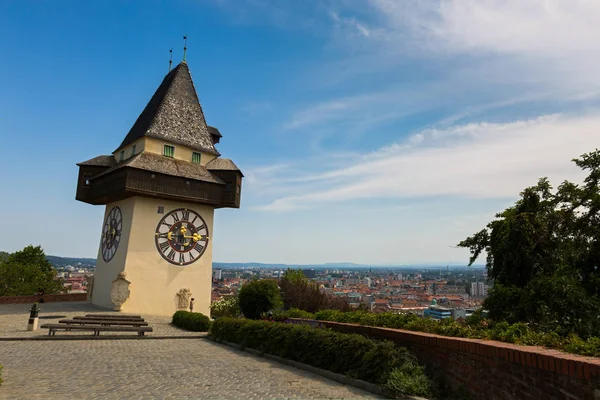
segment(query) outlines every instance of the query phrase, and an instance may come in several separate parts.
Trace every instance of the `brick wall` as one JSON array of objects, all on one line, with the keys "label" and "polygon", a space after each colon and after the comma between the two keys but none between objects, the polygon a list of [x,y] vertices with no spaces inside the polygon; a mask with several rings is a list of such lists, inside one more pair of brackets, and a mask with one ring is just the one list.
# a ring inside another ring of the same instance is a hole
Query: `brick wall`
[{"label": "brick wall", "polygon": [[503,400],[524,399],[547,400],[600,400],[600,358],[586,357],[569,354],[534,346],[521,346],[495,341],[446,337],[433,334],[393,329],[320,321],[324,325],[340,332],[364,334],[371,337],[391,340],[412,350],[422,363],[435,373],[444,376],[452,385],[464,384],[476,400]]},{"label": "brick wall", "polygon": [[[86,301],[87,297],[87,293],[73,293],[71,294],[45,294],[43,298],[45,302],[58,302],[81,301]],[[32,295],[30,296],[0,296],[0,304],[19,304],[39,302],[40,296]]]}]

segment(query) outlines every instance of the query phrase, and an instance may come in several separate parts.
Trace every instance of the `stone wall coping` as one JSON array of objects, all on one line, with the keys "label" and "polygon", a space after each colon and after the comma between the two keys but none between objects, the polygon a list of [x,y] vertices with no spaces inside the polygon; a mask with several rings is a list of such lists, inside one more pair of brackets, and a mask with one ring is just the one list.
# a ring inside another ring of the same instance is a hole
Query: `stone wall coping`
[{"label": "stone wall coping", "polygon": [[66,294],[45,294],[42,296],[36,295],[20,296],[0,296],[0,304],[22,304],[39,302],[40,298],[43,296],[44,302],[56,302],[79,301],[87,301],[87,293],[68,293]]},{"label": "stone wall coping", "polygon": [[[600,358],[596,357],[583,356],[537,346],[529,346],[482,339],[475,339],[443,336],[436,334],[407,330],[319,320],[324,326],[341,329],[346,332],[353,332],[390,340],[402,345],[416,345],[446,348],[457,351],[477,355],[484,358],[495,359],[500,359],[510,363],[520,364],[529,367],[534,367],[554,373],[580,379],[600,378]],[[316,321],[307,319],[289,318],[296,321]]]}]

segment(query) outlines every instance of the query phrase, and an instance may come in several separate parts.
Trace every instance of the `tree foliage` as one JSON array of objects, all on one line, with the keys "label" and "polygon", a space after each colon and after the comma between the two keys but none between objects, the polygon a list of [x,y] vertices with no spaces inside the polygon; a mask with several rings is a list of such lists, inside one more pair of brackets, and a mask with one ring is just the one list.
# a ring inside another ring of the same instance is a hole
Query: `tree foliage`
[{"label": "tree foliage", "polygon": [[210,306],[211,317],[215,318],[226,317],[236,317],[240,315],[241,311],[240,312],[239,299],[235,296],[230,297],[222,299],[217,301],[213,301]]},{"label": "tree foliage", "polygon": [[584,337],[600,335],[600,151],[596,150],[572,161],[588,174],[581,186],[565,180],[554,192],[547,178],[540,179],[537,185],[525,189],[516,203],[497,215],[495,220],[489,223],[486,228],[461,242],[457,246],[467,248],[471,251],[470,265],[484,252],[489,276],[495,283],[484,305],[492,319],[510,322],[527,322],[543,330],[555,330],[562,335],[576,333]]},{"label": "tree foliage", "polygon": [[346,299],[334,297],[321,292],[317,283],[309,281],[301,270],[293,270],[288,268],[280,280],[279,284],[281,289],[284,307],[286,309],[294,308],[310,312],[314,312],[326,309],[336,309],[344,311],[349,310],[349,305]]},{"label": "tree foliage", "polygon": [[252,280],[244,284],[240,289],[238,296],[240,309],[246,318],[255,319],[259,319],[261,314],[269,312],[283,306],[277,282],[273,280],[264,279],[262,280]]},{"label": "tree foliage", "polygon": [[4,253],[0,258],[0,296],[31,295],[37,293],[39,289],[43,289],[46,294],[59,293],[64,291],[62,280],[56,278],[56,272],[49,262],[40,246],[35,247],[30,245],[21,250],[11,254]]}]

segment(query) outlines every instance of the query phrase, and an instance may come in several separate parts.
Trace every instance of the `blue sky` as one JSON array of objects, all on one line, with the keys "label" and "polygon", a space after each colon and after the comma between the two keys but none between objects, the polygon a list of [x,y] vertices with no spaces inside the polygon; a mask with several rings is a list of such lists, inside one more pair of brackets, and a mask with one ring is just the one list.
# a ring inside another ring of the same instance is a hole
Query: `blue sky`
[{"label": "blue sky", "polygon": [[463,0],[459,1],[409,0],[284,0],[79,1],[0,1],[0,77],[0,138],[5,148],[0,159],[2,225],[0,236],[3,250],[12,251],[31,243],[41,245],[49,255],[96,257],[104,209],[74,201],[78,162],[116,149],[168,70],[168,50],[174,47],[174,62],[182,60],[182,35],[188,33],[188,61],[208,123],[218,127],[224,136],[218,147],[224,157],[232,158],[245,173],[241,210],[216,210],[214,261],[228,262],[244,261],[293,263],[352,262],[374,264],[446,263],[467,262],[468,252],[452,247],[459,241],[482,228],[498,212],[512,203],[524,187],[535,184],[539,177],[548,176],[556,185],[565,179],[580,181],[582,175],[569,160],[599,146],[600,52],[600,3],[581,0]]}]

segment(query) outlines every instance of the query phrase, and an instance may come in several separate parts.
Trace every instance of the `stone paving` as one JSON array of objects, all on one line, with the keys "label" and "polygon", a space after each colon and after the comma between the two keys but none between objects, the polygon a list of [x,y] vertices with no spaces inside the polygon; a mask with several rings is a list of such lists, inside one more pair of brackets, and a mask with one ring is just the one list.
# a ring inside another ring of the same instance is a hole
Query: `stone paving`
[{"label": "stone paving", "polygon": [[0,363],[4,364],[3,376],[4,382],[0,387],[0,400],[34,399],[249,399],[377,399],[375,395],[269,360],[200,338],[196,339],[129,340],[9,341],[0,342]]},{"label": "stone paving", "polygon": [[[26,331],[29,314],[29,310],[33,304],[2,304],[0,307],[0,338],[25,338],[32,337],[47,336],[49,330],[45,329],[41,329],[33,331]],[[41,309],[39,323],[40,326],[46,323],[57,323],[60,319],[96,313],[106,314],[114,311],[101,308],[86,302],[60,302],[56,303],[44,303],[40,304]],[[198,332],[191,332],[183,330],[171,325],[171,317],[151,316],[147,316],[143,315],[143,317],[153,329],[153,332],[144,334],[148,336],[199,336]],[[101,337],[108,336],[138,336],[134,333],[114,333],[101,333]],[[55,336],[74,336],[71,332],[58,331]],[[79,336],[92,336],[91,332],[82,332]]]},{"label": "stone paving", "polygon": [[[0,386],[0,400],[37,399],[249,399],[377,399],[373,394],[329,380],[325,378],[215,343],[203,338],[192,338],[199,333],[185,331],[170,325],[170,317],[143,316],[155,330],[142,339],[129,333],[121,335],[133,336],[132,340],[102,340],[109,334],[103,334],[93,340],[0,340],[0,364],[5,365],[1,375],[5,382]],[[23,339],[47,336],[47,329],[30,332],[26,330],[30,304],[0,305],[0,338]],[[40,319],[40,324],[56,322],[62,318],[91,313],[104,313],[111,312],[84,302],[42,303],[40,317],[53,317]],[[76,336],[70,333],[59,332],[56,336]],[[153,338],[164,337],[158,341]]]}]

